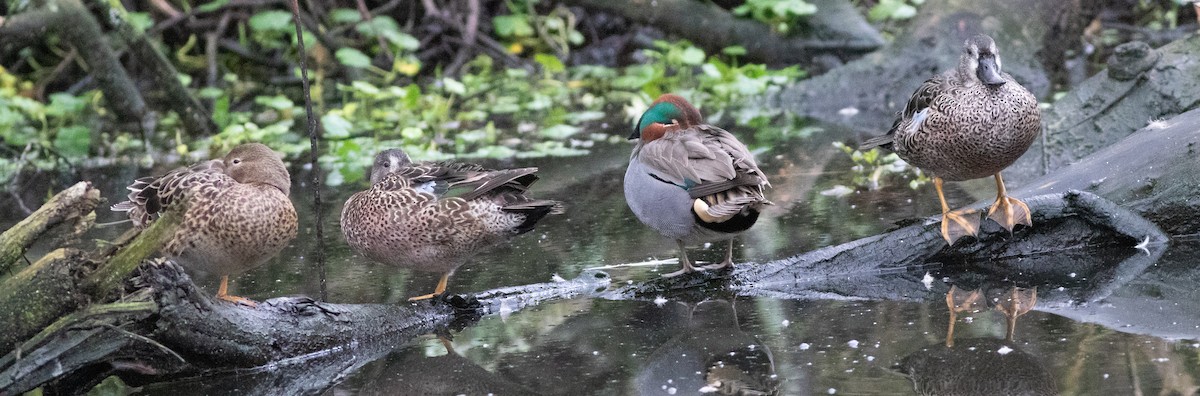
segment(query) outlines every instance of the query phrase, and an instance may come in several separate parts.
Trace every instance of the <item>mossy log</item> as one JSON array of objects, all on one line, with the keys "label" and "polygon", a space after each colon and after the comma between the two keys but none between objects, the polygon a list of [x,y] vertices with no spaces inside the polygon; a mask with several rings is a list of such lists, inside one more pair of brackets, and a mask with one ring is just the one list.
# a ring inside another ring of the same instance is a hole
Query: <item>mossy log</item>
[{"label": "mossy log", "polygon": [[100,204],[100,192],[87,182],[80,182],[57,194],[39,209],[17,224],[0,234],[0,273],[7,273],[14,264],[23,259],[26,248],[50,229],[61,224],[72,224],[75,229],[84,229],[88,223],[94,220],[94,208]]},{"label": "mossy log", "polygon": [[[0,351],[10,351],[20,342],[29,338],[57,319],[83,306],[90,301],[105,301],[120,291],[122,285],[139,263],[154,254],[167,240],[178,223],[178,215],[172,213],[159,219],[150,227],[114,247],[97,258],[76,249],[59,249],[52,251],[21,271],[3,280],[0,291]],[[86,207],[88,216],[95,216],[91,212],[99,201],[99,193],[87,183],[80,183],[70,189],[61,192],[40,208],[30,218],[47,219],[46,213],[69,213]],[[88,197],[82,205],[78,199],[70,199],[79,196]],[[23,249],[33,240],[26,240]]]}]

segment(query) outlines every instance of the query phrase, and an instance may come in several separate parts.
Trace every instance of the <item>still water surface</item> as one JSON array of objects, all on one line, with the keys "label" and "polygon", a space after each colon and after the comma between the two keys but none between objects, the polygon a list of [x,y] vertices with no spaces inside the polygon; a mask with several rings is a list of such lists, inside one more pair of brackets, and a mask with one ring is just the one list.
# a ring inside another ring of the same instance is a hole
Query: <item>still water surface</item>
[{"label": "still water surface", "polygon": [[[1200,314],[1194,289],[1200,277],[1191,267],[1199,260],[1197,243],[1176,242],[1143,272],[1111,283],[1116,288],[1108,298],[1088,304],[1033,311],[1019,318],[1012,341],[1005,341],[1006,317],[987,307],[957,315],[954,349],[945,347],[949,315],[945,301],[871,301],[842,298],[803,300],[725,296],[701,302],[577,299],[554,302],[502,316],[490,316],[452,335],[451,352],[433,335],[402,341],[318,394],[771,394],[910,394],[956,383],[980,384],[974,393],[993,394],[1022,390],[1077,395],[1195,394],[1200,387]],[[487,164],[493,166],[540,166],[542,178],[533,194],[567,202],[568,214],[550,218],[509,245],[480,255],[450,278],[449,293],[463,293],[547,281],[556,274],[569,279],[589,268],[674,258],[675,246],[639,223],[624,204],[621,180],[630,147],[601,145],[589,156]],[[850,159],[830,145],[829,133],[782,147],[758,149],[759,162],[774,186],[767,195],[776,203],[738,243],[734,260],[748,266],[884,232],[898,221],[937,214],[939,207],[930,185],[913,190],[897,182],[878,191],[860,191],[840,198],[820,193],[839,185],[850,185]],[[432,290],[438,276],[377,265],[351,252],[341,240],[336,221],[343,199],[364,185],[335,188],[326,195],[326,297],[338,303],[397,303]],[[311,195],[298,171],[292,196],[303,221],[299,238],[278,258],[233,280],[234,293],[259,300],[286,295],[321,296],[322,283],[315,268]],[[144,394],[229,393],[269,389],[270,368],[250,375],[245,372],[220,373],[136,390]],[[615,283],[649,279],[678,268],[676,263],[629,266],[607,269]],[[948,193],[954,207],[994,194],[990,180],[953,184]],[[1130,247],[1112,247],[1079,254],[1115,264],[1138,251]],[[134,170],[100,180],[103,193],[112,201],[123,194],[121,181],[133,178]],[[929,275],[938,283],[962,274],[951,267],[933,267],[907,276]],[[702,262],[720,259],[723,246],[691,250]],[[985,284],[992,296],[1012,285]],[[215,290],[215,279],[200,279],[200,286]],[[116,214],[102,213],[99,221],[117,220]],[[1042,288],[1062,286],[1061,279]]]}]

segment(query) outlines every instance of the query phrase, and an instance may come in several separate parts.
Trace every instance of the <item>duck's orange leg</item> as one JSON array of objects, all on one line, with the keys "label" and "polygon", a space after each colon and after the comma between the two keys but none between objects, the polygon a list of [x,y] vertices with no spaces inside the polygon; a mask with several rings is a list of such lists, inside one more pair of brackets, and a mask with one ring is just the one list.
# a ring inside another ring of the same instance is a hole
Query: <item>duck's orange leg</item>
[{"label": "duck's orange leg", "polygon": [[970,209],[951,211],[944,196],[943,187],[943,180],[939,177],[934,176],[933,182],[939,198],[942,208],[941,234],[948,244],[952,244],[958,239],[964,236],[976,236],[979,226],[979,219],[976,211]]},{"label": "duck's orange leg", "polygon": [[242,297],[230,295],[227,293],[228,289],[228,275],[223,275],[216,297],[221,300],[256,308],[257,303],[249,299]]},{"label": "duck's orange leg", "polygon": [[1013,228],[1016,224],[1023,224],[1027,226],[1032,226],[1030,210],[1025,203],[1017,199],[1008,196],[1000,173],[996,173],[994,177],[997,185],[997,197],[996,201],[989,210],[988,214],[988,218],[995,221],[1011,232]]},{"label": "duck's orange leg", "polygon": [[409,298],[408,301],[415,301],[424,300],[439,296],[443,294],[447,288],[449,278],[453,272],[447,272],[442,276],[433,293],[428,294]]}]

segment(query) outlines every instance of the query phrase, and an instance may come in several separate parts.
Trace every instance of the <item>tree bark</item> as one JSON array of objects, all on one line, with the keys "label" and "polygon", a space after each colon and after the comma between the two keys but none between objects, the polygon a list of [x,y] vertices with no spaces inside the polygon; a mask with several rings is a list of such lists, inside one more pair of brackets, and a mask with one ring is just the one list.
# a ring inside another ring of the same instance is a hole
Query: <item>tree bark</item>
[{"label": "tree bark", "polygon": [[1076,162],[1101,149],[1118,142],[1154,121],[1173,117],[1200,105],[1200,65],[1195,62],[1195,54],[1200,51],[1200,36],[1192,35],[1154,50],[1142,42],[1132,42],[1120,45],[1108,62],[1108,69],[1091,77],[1059,99],[1043,114],[1044,136],[1009,170],[1013,180],[1025,180],[1042,175]]},{"label": "tree bark", "polygon": [[101,202],[100,193],[88,182],[80,182],[56,195],[39,209],[17,224],[0,234],[0,273],[8,272],[13,264],[22,259],[26,248],[47,231],[61,224],[70,224],[76,230],[85,230],[94,219],[94,208]]},{"label": "tree bark", "polygon": [[813,0],[818,9],[817,14],[811,16],[806,34],[786,37],[776,34],[766,25],[748,18],[739,18],[712,2],[691,0],[627,0],[621,1],[599,0],[561,0],[565,3],[618,14],[637,22],[657,27],[686,39],[710,53],[717,53],[727,46],[740,45],[746,48],[745,60],[773,65],[809,64],[815,55],[825,53],[865,52],[878,48],[883,42],[880,36],[846,0]]}]

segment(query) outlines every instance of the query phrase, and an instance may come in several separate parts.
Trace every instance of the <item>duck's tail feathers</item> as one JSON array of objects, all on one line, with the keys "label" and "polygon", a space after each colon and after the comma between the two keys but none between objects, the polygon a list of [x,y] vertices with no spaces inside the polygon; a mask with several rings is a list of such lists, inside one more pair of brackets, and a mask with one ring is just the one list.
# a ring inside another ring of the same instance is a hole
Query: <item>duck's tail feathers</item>
[{"label": "duck's tail feathers", "polygon": [[873,137],[863,142],[858,148],[858,150],[868,150],[873,148],[880,147],[891,150],[893,146],[893,136],[891,133],[880,136]]},{"label": "duck's tail feathers", "polygon": [[527,201],[511,204],[504,206],[503,210],[507,212],[518,213],[524,215],[524,221],[516,227],[515,231],[519,234],[525,233],[531,231],[538,222],[548,215],[555,214],[563,214],[565,209],[561,202],[550,200],[529,200]]}]

